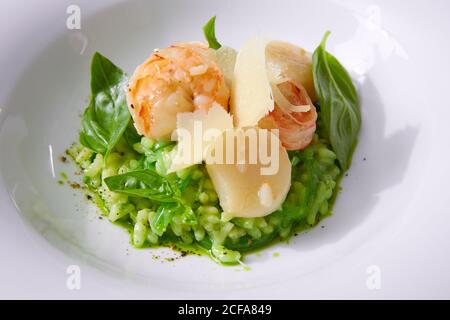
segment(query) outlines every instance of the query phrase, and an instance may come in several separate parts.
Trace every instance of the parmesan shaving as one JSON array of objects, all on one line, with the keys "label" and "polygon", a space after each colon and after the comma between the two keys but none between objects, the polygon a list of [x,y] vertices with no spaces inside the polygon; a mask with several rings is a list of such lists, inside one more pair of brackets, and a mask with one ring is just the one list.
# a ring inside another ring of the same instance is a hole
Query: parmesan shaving
[{"label": "parmesan shaving", "polygon": [[230,108],[234,118],[234,125],[239,128],[243,127],[256,126],[260,120],[273,110],[275,104],[287,113],[296,112],[309,112],[313,106],[307,104],[297,105],[292,104],[282,93],[276,85],[289,81],[305,88],[312,101],[315,101],[315,93],[312,74],[312,64],[311,55],[303,49],[285,42],[275,41],[269,41],[256,37],[247,41],[242,48],[237,57],[232,85],[232,90]]},{"label": "parmesan shaving", "polygon": [[208,111],[204,110],[198,110],[194,112],[180,113],[177,114],[177,127],[171,139],[179,142],[172,152],[174,152],[172,164],[168,171],[169,173],[183,169],[202,162],[206,157],[208,152],[214,146],[216,137],[221,136],[222,132],[229,129],[233,129],[233,120],[231,115],[218,104],[214,103]]},{"label": "parmesan shaving", "polygon": [[268,42],[255,36],[246,42],[240,51],[237,57],[232,84],[231,105],[231,112],[234,117],[235,126],[239,128],[243,127],[256,126],[258,121],[274,109],[274,102],[272,92],[266,67],[266,60],[265,49]]}]

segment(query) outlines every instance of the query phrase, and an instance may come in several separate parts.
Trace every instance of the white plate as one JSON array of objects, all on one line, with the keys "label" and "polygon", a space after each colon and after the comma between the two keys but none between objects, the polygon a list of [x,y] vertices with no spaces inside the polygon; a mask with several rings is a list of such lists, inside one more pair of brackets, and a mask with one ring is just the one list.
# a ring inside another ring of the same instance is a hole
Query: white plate
[{"label": "white plate", "polygon": [[[0,298],[363,298],[450,298],[450,215],[447,183],[450,179],[448,160],[450,106],[448,102],[450,58],[450,3],[444,0],[424,1],[255,1],[193,1],[77,1],[81,11],[81,30],[67,30],[67,8],[73,1],[23,1],[3,1],[0,16],[0,80]],[[333,31],[328,48],[348,67],[358,84],[362,100],[363,128],[353,164],[337,202],[334,216],[315,229],[294,239],[288,244],[281,244],[247,258],[250,272],[240,267],[221,267],[204,257],[191,256],[171,262],[152,259],[153,255],[174,256],[170,251],[135,250],[129,246],[127,232],[95,217],[97,211],[86,203],[81,193],[57,184],[61,170],[73,174],[75,166],[61,163],[58,158],[77,137],[81,111],[86,104],[89,82],[89,64],[92,53],[98,50],[129,72],[149,55],[153,48],[166,46],[175,41],[202,40],[201,26],[213,14],[218,14],[217,31],[220,41],[238,48],[248,36],[260,34],[290,41],[311,50],[317,46],[326,30]],[[81,290],[69,290],[66,284],[69,265],[78,265],[81,271]]]}]

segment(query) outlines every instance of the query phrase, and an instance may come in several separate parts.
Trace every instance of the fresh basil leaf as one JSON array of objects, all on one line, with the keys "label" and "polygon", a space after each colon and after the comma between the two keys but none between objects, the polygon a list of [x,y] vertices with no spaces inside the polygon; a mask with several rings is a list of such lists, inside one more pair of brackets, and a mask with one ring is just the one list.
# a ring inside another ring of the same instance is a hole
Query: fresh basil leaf
[{"label": "fresh basil leaf", "polygon": [[130,148],[133,148],[134,144],[139,142],[141,141],[141,137],[137,132],[134,126],[132,121],[130,121],[127,127],[124,132],[123,136],[127,144]]},{"label": "fresh basil leaf", "polygon": [[198,221],[196,216],[194,212],[191,207],[187,206],[184,206],[184,208],[182,214],[181,213],[182,222],[189,225],[197,225]]},{"label": "fresh basil leaf", "polygon": [[165,140],[159,140],[161,141],[157,141],[152,148],[152,149],[154,152],[167,148],[173,147],[176,143],[175,141]]},{"label": "fresh basil leaf", "polygon": [[167,203],[174,203],[178,201],[175,197],[175,193],[167,179],[159,175],[153,170],[148,169],[144,170],[134,171],[119,175],[109,177],[104,180],[110,191],[128,195],[130,196],[147,198],[158,202]]},{"label": "fresh basil leaf", "polygon": [[315,51],[313,57],[313,73],[316,92],[320,102],[321,116],[323,124],[324,134],[329,141],[336,155],[342,169],[345,170],[350,166],[352,154],[357,143],[357,139],[361,124],[361,116],[359,106],[359,101],[356,90],[348,73],[345,69],[335,57],[326,51],[326,42],[331,32],[327,32],[324,37],[321,44]]},{"label": "fresh basil leaf", "polygon": [[127,80],[126,74],[105,57],[98,52],[94,54],[91,65],[91,97],[89,105],[85,111],[82,120],[82,128],[80,134],[80,142],[86,147],[106,157],[114,147],[122,136],[130,121],[130,114],[128,110],[125,96],[124,87]]},{"label": "fresh basil leaf", "polygon": [[179,205],[175,204],[163,204],[158,207],[157,211],[150,221],[151,228],[158,236],[162,236],[175,215],[182,214],[185,208]]},{"label": "fresh basil leaf", "polygon": [[203,29],[204,35],[206,39],[208,42],[210,48],[214,49],[218,49],[222,46],[218,41],[215,34],[215,24],[216,16],[214,16],[204,25]]},{"label": "fresh basil leaf", "polygon": [[179,179],[178,186],[179,190],[182,192],[184,192],[191,182],[192,180],[192,173],[190,172],[189,174],[184,177]]},{"label": "fresh basil leaf", "polygon": [[158,209],[156,213],[152,218],[150,222],[151,229],[159,236],[162,236],[166,230],[172,219],[174,214],[172,208],[173,207],[161,205]]},{"label": "fresh basil leaf", "polygon": [[167,227],[170,223],[174,215],[179,215],[184,223],[191,225],[197,225],[197,218],[190,205],[186,200],[186,197],[183,192],[187,182],[177,176],[175,173],[164,176],[159,175],[154,167],[143,170],[129,172],[121,175],[113,176],[109,177],[104,180],[109,190],[115,192],[135,197],[141,197],[150,199],[160,203],[157,212],[153,217],[151,223],[152,230],[160,236],[164,233]]}]

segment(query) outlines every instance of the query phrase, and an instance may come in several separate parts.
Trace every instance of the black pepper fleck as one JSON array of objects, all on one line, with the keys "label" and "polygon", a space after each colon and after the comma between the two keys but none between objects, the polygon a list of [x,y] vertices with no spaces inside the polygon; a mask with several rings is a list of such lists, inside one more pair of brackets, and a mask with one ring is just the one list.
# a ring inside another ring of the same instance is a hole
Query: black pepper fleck
[{"label": "black pepper fleck", "polygon": [[71,184],[70,182],[70,187],[72,187],[74,189],[80,189],[81,187],[81,185],[77,183],[73,182]]}]

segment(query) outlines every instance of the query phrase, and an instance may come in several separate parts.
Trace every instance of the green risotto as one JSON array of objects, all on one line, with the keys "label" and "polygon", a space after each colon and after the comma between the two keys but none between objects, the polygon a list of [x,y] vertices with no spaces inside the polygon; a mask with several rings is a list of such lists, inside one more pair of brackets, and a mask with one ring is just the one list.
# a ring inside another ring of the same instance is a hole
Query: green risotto
[{"label": "green risotto", "polygon": [[[281,209],[265,217],[255,218],[235,218],[229,221],[221,220],[221,210],[216,193],[204,165],[198,165],[167,175],[166,171],[170,164],[174,143],[166,141],[154,141],[145,137],[135,143],[128,142],[125,138],[121,139],[105,161],[102,155],[75,143],[67,152],[84,171],[84,182],[96,203],[111,222],[117,223],[128,228],[131,232],[131,243],[138,248],[160,246],[176,246],[180,249],[192,249],[209,253],[217,261],[227,264],[234,264],[239,262],[243,253],[259,248],[279,239],[288,239],[294,232],[314,226],[323,218],[330,215],[340,175],[335,153],[316,135],[312,144],[306,150],[289,152],[292,168],[292,182],[290,191]],[[113,192],[107,184],[108,177],[125,177],[124,183],[129,190],[144,190],[150,187],[132,175],[137,172],[151,172],[164,178],[163,183],[170,183],[173,198],[180,196],[179,201],[160,202],[146,197]],[[135,186],[140,182],[143,186]]]}]

